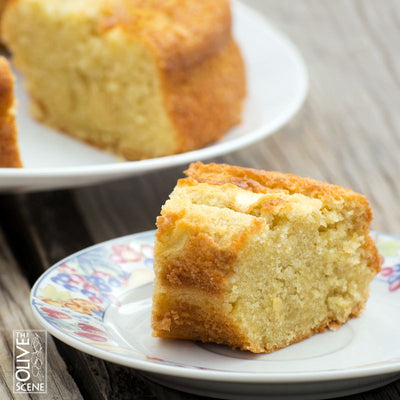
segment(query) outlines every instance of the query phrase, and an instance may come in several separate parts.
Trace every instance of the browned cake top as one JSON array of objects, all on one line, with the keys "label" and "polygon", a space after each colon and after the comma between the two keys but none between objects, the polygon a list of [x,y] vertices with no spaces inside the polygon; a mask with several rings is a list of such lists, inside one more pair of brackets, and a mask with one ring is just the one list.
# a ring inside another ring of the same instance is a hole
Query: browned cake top
[{"label": "browned cake top", "polygon": [[224,47],[230,38],[231,22],[229,0],[121,0],[115,1],[103,0],[106,8],[105,17],[102,21],[102,28],[106,31],[120,28],[127,33],[133,36],[139,36],[149,43],[159,57],[164,69],[172,69],[186,67],[200,62],[204,59],[214,54]]},{"label": "browned cake top", "polygon": [[311,197],[326,200],[340,199],[357,202],[369,208],[368,200],[362,195],[346,188],[319,181],[290,174],[273,171],[267,171],[228,165],[211,163],[206,165],[200,162],[196,162],[191,164],[185,174],[196,181],[219,185],[230,183],[247,190],[257,193],[265,193],[274,190],[285,191],[290,194],[295,193],[299,193]]},{"label": "browned cake top", "polygon": [[164,70],[182,69],[195,65],[216,54],[227,45],[231,37],[231,16],[229,0],[87,0],[83,1],[79,0],[13,0],[14,5],[26,2],[44,7],[52,18],[89,21],[94,22],[92,34],[100,35],[123,32],[130,41],[138,39],[147,43],[159,60],[159,66]]}]

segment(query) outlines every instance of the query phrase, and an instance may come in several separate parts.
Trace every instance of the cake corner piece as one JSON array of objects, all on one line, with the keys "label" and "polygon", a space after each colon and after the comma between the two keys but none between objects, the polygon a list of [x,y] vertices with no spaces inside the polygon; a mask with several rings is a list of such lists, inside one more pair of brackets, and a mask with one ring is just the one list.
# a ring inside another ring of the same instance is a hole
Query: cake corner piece
[{"label": "cake corner piece", "polygon": [[187,178],[180,179],[158,217],[155,250],[155,285],[153,298],[152,327],[154,336],[165,338],[186,339],[218,343],[257,353],[268,353],[290,345],[327,329],[337,329],[350,318],[358,316],[365,305],[369,294],[369,284],[380,269],[380,260],[368,229],[372,216],[369,204],[365,197],[349,189],[292,175],[219,164],[203,164],[199,162],[191,165],[186,172]]}]

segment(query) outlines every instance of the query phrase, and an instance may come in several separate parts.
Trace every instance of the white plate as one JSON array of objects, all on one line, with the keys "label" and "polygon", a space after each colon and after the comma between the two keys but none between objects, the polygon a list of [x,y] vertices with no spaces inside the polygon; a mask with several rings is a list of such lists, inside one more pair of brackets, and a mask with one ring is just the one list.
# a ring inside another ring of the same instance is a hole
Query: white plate
[{"label": "white plate", "polygon": [[246,352],[232,350],[224,346],[183,341],[171,341],[151,337],[150,320],[153,272],[152,272],[154,232],[146,232],[120,238],[88,248],[61,261],[45,272],[32,288],[31,303],[35,316],[48,331],[62,341],[82,351],[106,360],[143,371],[148,377],[170,387],[193,393],[228,399],[324,399],[359,392],[383,385],[400,377],[400,323],[400,238],[374,233],[374,238],[385,259],[384,268],[371,285],[371,296],[361,317],[351,320],[336,332],[326,332],[268,355],[256,355]]},{"label": "white plate", "polygon": [[307,73],[301,57],[293,45],[270,25],[265,19],[247,6],[235,1],[233,5],[234,23],[234,34],[242,50],[247,69],[248,94],[243,113],[242,123],[233,129],[220,141],[202,149],[177,155],[132,162],[122,162],[114,156],[96,149],[37,123],[30,115],[27,95],[22,88],[21,79],[18,79],[17,96],[19,101],[18,118],[20,145],[25,169],[0,169],[0,191],[27,191],[62,188],[67,188],[121,178],[154,170],[188,163],[194,161],[215,157],[246,146],[274,132],[292,117],[303,103],[307,90]]}]

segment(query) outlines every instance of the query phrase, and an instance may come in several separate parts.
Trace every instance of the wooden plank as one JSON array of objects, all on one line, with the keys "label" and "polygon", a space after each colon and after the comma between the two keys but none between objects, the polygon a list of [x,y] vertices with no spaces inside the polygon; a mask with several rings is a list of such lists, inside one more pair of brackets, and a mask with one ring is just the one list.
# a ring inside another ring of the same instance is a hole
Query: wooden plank
[{"label": "wooden plank", "polygon": [[[23,276],[5,241],[2,230],[0,233],[0,399],[13,399],[13,329],[42,329],[34,318],[29,305],[29,286],[26,280]],[[57,350],[53,341],[49,335],[48,340],[48,350],[47,354],[48,370],[47,382],[48,386],[48,393],[35,395],[23,394],[18,394],[19,399],[37,398],[44,399],[56,399],[65,398],[78,400],[82,398],[78,388],[70,375],[64,362]]]}]

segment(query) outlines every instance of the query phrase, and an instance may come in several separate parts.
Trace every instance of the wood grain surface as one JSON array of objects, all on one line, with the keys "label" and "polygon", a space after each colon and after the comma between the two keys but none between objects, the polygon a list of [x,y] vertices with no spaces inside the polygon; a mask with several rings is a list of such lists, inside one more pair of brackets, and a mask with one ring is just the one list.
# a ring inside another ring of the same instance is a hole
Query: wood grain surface
[{"label": "wood grain surface", "polygon": [[[3,233],[0,230],[0,351],[0,399],[13,399],[13,329],[41,329],[41,326],[35,321],[30,309],[29,300],[29,292],[30,288],[26,279],[22,274],[5,240]],[[67,399],[75,400],[82,399],[80,392],[74,380],[68,372],[66,364],[57,351],[53,340],[49,336],[47,341],[48,349],[48,355],[47,359],[48,367],[47,383],[48,387],[48,392],[52,394],[53,399]],[[41,395],[18,394],[18,399],[40,398]]]},{"label": "wood grain surface", "polygon": [[[377,230],[400,235],[400,155],[400,2],[396,0],[245,0],[248,4],[259,10],[297,45],[306,62],[310,78],[310,88],[307,100],[298,115],[276,134],[252,146],[212,161],[293,173],[343,185],[364,193],[370,200],[375,217],[372,227]],[[2,290],[0,300],[0,398],[12,398],[7,375],[11,366],[9,358],[10,329],[36,326],[28,309],[28,281],[31,285],[43,271],[56,261],[91,244],[131,233],[154,229],[155,219],[178,178],[182,176],[183,167],[169,169],[117,182],[75,190],[0,197],[0,223],[5,235],[0,237],[0,286]],[[39,398],[132,399],[199,399],[201,398],[171,390],[149,382],[134,370],[93,358],[56,341],[51,345],[54,370],[52,392]],[[400,400],[400,380],[382,388],[341,399],[354,400]],[[12,317],[6,313],[11,306],[13,310]]]}]

